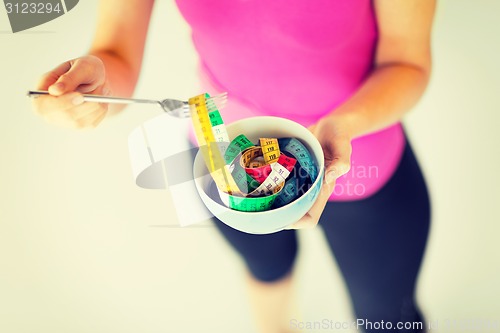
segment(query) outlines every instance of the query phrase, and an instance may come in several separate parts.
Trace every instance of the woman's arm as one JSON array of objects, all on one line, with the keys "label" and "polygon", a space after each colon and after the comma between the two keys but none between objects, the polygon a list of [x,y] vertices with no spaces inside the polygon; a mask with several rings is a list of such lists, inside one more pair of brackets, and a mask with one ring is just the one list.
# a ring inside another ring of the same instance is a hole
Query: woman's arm
[{"label": "woman's arm", "polygon": [[148,28],[154,0],[101,0],[99,7],[99,14],[96,34],[92,45],[89,54],[97,56],[103,61],[106,72],[107,79],[111,89],[115,95],[127,97],[131,96],[138,79],[141,67]]},{"label": "woman's arm", "polygon": [[338,108],[310,128],[322,145],[325,155],[325,182],[316,203],[306,215],[290,228],[312,227],[317,224],[325,206],[334,189],[336,179],[350,170],[351,139],[383,129],[401,120],[402,116],[413,107],[422,94],[428,82],[431,66],[430,38],[436,0],[374,0],[379,30],[379,37],[375,59],[374,69],[357,92]]},{"label": "woman's arm", "polygon": [[[99,7],[99,18],[95,38],[88,55],[65,62],[43,76],[40,80],[37,89],[49,91],[50,96],[42,96],[34,99],[34,110],[51,123],[66,127],[77,128],[95,127],[99,124],[108,112],[108,105],[101,103],[84,103],[81,94],[91,94],[129,96],[133,93],[140,71],[147,31],[154,0],[101,0]],[[113,106],[113,112],[122,108]]]},{"label": "woman's arm", "polygon": [[363,85],[350,99],[331,114],[330,118],[334,121],[345,123],[348,127],[349,134],[353,138],[382,129],[399,121],[405,113],[413,107],[423,93],[429,78],[431,67],[430,37],[435,4],[435,0],[375,0],[375,7],[379,31],[379,37],[375,59],[375,68]]}]

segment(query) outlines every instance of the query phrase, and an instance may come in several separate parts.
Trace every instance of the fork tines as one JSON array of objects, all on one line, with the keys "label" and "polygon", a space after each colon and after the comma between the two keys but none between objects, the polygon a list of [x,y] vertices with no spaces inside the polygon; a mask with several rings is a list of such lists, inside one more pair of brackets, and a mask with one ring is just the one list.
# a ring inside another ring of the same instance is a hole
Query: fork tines
[{"label": "fork tines", "polygon": [[227,102],[227,92],[225,92],[214,96],[212,96],[206,100],[206,102],[209,111],[213,111],[222,109],[226,104]]}]

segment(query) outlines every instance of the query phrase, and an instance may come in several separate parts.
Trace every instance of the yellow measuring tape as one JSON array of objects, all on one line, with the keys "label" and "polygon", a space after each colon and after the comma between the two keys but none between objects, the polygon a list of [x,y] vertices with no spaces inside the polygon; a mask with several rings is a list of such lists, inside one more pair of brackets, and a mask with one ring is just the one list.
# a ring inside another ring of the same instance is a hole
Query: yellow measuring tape
[{"label": "yellow measuring tape", "polygon": [[188,103],[190,106],[190,112],[196,136],[206,164],[210,173],[219,189],[229,194],[241,194],[241,193],[228,168],[224,160],[223,155],[215,138],[211,123],[207,105],[207,94],[202,94],[189,99]]},{"label": "yellow measuring tape", "polygon": [[267,164],[271,164],[272,163],[277,162],[280,155],[280,151],[278,143],[278,140],[275,138],[260,138],[260,142],[262,149],[263,154],[265,163]]}]

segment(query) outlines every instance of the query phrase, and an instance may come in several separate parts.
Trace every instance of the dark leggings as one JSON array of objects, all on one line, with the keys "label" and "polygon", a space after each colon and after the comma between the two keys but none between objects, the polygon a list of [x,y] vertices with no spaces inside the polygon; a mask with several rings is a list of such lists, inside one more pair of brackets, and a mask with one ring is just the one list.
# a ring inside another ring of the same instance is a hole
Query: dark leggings
[{"label": "dark leggings", "polygon": [[[328,202],[320,221],[329,246],[335,257],[348,288],[356,317],[373,323],[392,322],[393,330],[373,329],[366,328],[366,332],[416,332],[420,330],[396,330],[397,322],[424,322],[415,303],[415,286],[427,239],[430,221],[430,206],[426,185],[416,159],[409,144],[407,143],[402,159],[395,173],[389,181],[380,191],[366,199],[346,202]],[[283,278],[291,269],[297,253],[297,241],[295,231],[289,230],[267,235],[253,235],[240,232],[216,220],[216,225],[228,241],[241,255],[254,277],[258,280],[272,282]]]}]

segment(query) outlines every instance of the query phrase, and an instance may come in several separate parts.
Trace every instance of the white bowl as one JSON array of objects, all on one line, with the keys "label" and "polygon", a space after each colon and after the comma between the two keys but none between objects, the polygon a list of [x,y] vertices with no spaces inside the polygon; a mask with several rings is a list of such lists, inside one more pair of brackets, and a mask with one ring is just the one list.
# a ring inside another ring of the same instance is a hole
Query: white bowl
[{"label": "white bowl", "polygon": [[314,135],[306,128],[299,124],[287,119],[275,117],[254,117],[237,121],[226,126],[230,139],[244,133],[253,143],[257,143],[260,137],[274,137],[278,138],[291,137],[299,139],[306,147],[312,155],[318,165],[318,176],[307,192],[294,201],[280,208],[259,212],[244,212],[230,209],[214,199],[214,185],[211,177],[207,169],[200,151],[196,154],[193,171],[196,187],[202,200],[210,212],[220,220],[229,226],[240,231],[253,234],[267,234],[279,231],[296,222],[307,213],[317,198],[323,182],[324,164],[324,157],[322,147]]}]

